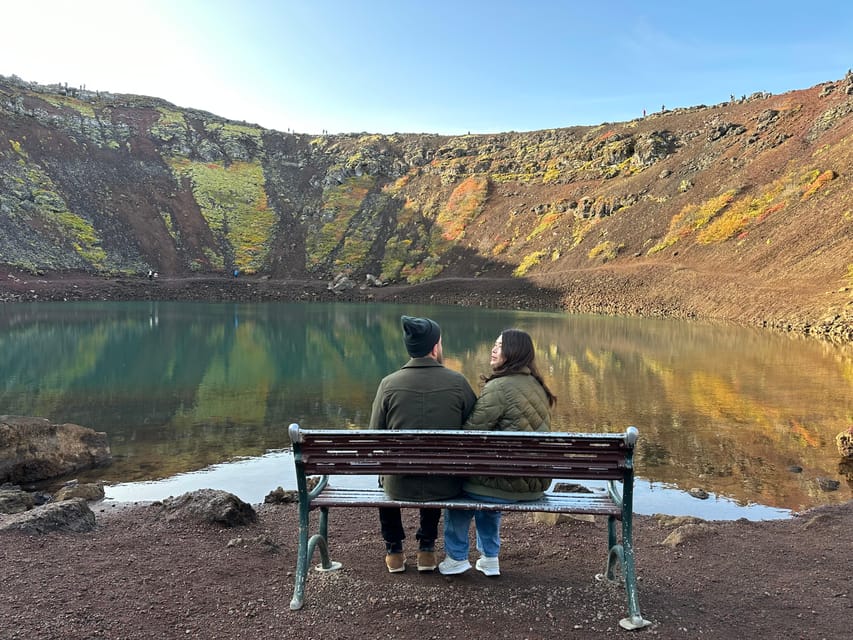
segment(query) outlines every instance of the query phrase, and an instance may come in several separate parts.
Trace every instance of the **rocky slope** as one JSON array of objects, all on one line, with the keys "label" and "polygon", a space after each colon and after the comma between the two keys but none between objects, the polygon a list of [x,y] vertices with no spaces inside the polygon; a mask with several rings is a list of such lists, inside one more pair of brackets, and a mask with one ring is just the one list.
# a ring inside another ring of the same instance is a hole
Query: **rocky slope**
[{"label": "rocky slope", "polygon": [[[798,331],[844,341],[853,341],[853,209],[850,178],[853,143],[853,74],[843,79],[779,95],[757,94],[718,104],[657,112],[629,122],[491,135],[445,136],[422,134],[316,136],[271,130],[172,105],[159,99],[39,85],[0,76],[0,263],[15,271],[14,276],[71,273],[110,279],[134,277],[151,270],[170,278],[225,275],[237,271],[278,281],[323,281],[345,272],[359,282],[369,273],[393,284],[409,285],[453,277],[474,279],[453,282],[461,297],[509,277],[552,293],[552,300],[566,310],[723,319]],[[446,287],[421,285],[446,297]]]}]

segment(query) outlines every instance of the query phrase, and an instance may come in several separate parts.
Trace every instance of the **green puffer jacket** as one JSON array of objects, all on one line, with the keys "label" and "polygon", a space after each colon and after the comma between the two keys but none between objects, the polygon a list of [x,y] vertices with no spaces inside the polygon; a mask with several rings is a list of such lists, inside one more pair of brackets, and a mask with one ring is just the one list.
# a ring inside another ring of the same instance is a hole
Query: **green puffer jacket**
[{"label": "green puffer jacket", "polygon": [[[522,431],[550,431],[550,409],[546,393],[537,380],[527,371],[493,379],[486,383],[472,413],[464,425],[464,429],[479,430]],[[531,500],[541,497],[550,484],[552,479],[521,477],[516,478],[476,476],[467,479],[463,486],[465,492],[512,500]]]}]

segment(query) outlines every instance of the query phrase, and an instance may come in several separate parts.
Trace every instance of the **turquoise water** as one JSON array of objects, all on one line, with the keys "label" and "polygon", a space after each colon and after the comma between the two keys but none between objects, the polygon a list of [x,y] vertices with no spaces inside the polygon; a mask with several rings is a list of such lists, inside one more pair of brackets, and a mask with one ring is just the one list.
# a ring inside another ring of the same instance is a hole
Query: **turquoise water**
[{"label": "turquoise water", "polygon": [[[298,303],[235,304],[136,302],[106,303],[11,304],[0,307],[0,414],[43,416],[55,422],[72,422],[107,432],[116,462],[109,467],[79,476],[108,482],[107,497],[119,501],[158,499],[206,486],[232,490],[245,500],[259,503],[272,488],[292,482],[286,430],[291,421],[316,429],[366,425],[377,381],[406,361],[399,328],[400,313],[431,316],[442,325],[446,365],[462,372],[477,389],[479,375],[487,371],[489,350],[501,329],[515,325],[533,334],[541,367],[559,399],[553,428],[566,431],[620,431],[632,423],[642,434],[637,456],[637,512],[690,513],[711,518],[772,518],[814,506],[851,500],[851,485],[839,471],[834,435],[853,422],[853,358],[850,349],[756,330],[697,323],[445,307]],[[833,493],[819,489],[817,478],[839,479],[842,487]],[[709,500],[699,500],[686,493],[696,487],[709,492]]]}]

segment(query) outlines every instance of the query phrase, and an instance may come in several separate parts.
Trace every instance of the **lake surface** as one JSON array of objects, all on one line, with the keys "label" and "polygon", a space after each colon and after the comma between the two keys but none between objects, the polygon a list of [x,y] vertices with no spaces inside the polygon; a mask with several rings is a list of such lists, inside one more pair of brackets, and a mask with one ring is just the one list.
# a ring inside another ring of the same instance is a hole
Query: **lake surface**
[{"label": "lake surface", "polygon": [[[77,475],[82,480],[104,480],[109,501],[155,500],[203,487],[226,489],[255,504],[276,486],[295,487],[286,428],[292,421],[314,429],[366,426],[377,382],[406,361],[399,321],[400,314],[428,315],[441,323],[446,365],[463,373],[477,391],[479,375],[487,372],[490,347],[501,330],[514,325],[532,334],[541,368],[559,399],[552,428],[563,431],[621,431],[630,424],[639,428],[636,509],[639,513],[691,514],[709,518],[777,518],[818,505],[853,499],[853,481],[841,472],[834,436],[853,422],[853,353],[850,348],[750,329],[701,323],[411,305],[287,303],[223,304],[162,302],[6,304],[0,307],[0,414],[40,416],[55,422],[71,422],[107,432],[115,460],[110,467]],[[836,491],[821,489],[823,478],[841,482]],[[694,487],[710,494],[704,501],[688,494]]]}]

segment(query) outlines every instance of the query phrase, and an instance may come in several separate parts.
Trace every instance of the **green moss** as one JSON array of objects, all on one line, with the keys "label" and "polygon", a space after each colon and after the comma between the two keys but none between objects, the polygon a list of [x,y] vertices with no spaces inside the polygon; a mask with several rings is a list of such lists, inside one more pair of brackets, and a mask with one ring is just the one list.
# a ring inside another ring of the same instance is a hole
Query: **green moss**
[{"label": "green moss", "polygon": [[183,112],[179,110],[174,110],[159,106],[155,108],[159,113],[158,124],[163,126],[176,125],[183,127],[186,125]]},{"label": "green moss", "polygon": [[551,211],[541,216],[537,225],[526,238],[529,241],[551,228],[558,222],[561,217],[560,212]]},{"label": "green moss", "polygon": [[588,258],[591,260],[599,259],[604,262],[615,259],[622,248],[624,248],[624,244],[617,244],[611,241],[603,241],[591,249],[588,253]]},{"label": "green moss", "polygon": [[577,246],[582,242],[592,229],[598,225],[600,219],[592,217],[592,218],[576,220],[572,227],[572,242],[571,247],[573,248]]},{"label": "green moss", "polygon": [[150,132],[153,137],[162,140],[169,140],[177,135],[181,135],[186,130],[187,126],[182,112],[161,107],[157,107],[157,110],[160,115],[157,122],[150,127]]},{"label": "green moss", "polygon": [[225,262],[223,257],[218,253],[214,250],[208,247],[203,247],[202,251],[207,261],[212,268],[216,269],[221,270],[225,268]]},{"label": "green moss", "polygon": [[211,121],[205,123],[205,129],[209,132],[214,134],[220,139],[224,141],[230,140],[239,142],[244,138],[251,138],[258,146],[262,146],[262,136],[263,130],[256,126],[225,122]]},{"label": "green moss", "polygon": [[94,118],[95,116],[94,109],[90,104],[69,96],[64,96],[49,94],[39,94],[39,97],[50,104],[56,107],[65,107],[70,108],[87,117]]},{"label": "green moss", "polygon": [[20,141],[10,139],[9,142],[13,151],[25,162],[28,160],[28,156],[26,152],[22,148]]},{"label": "green moss", "polygon": [[527,274],[530,269],[539,264],[544,256],[547,255],[547,251],[541,250],[527,255],[522,260],[513,273],[517,277],[522,277]]},{"label": "green moss", "polygon": [[[277,218],[267,204],[263,169],[259,162],[235,162],[228,166],[217,163],[205,163],[176,159],[170,163],[178,179],[185,176],[190,178],[195,198],[207,223],[223,250],[222,255],[216,252],[216,260],[211,263],[217,268],[237,268],[247,273],[254,273],[261,269],[268,254]],[[225,255],[234,256],[229,264],[225,264]]]},{"label": "green moss", "polygon": [[546,169],[542,180],[544,184],[548,184],[556,182],[560,176],[560,171],[553,163],[549,163],[549,165]]},{"label": "green moss", "polygon": [[70,212],[66,211],[55,215],[54,219],[64,235],[71,238],[74,249],[80,256],[92,265],[98,268],[103,268],[107,256],[105,251],[99,246],[100,241],[93,226],[83,218]]},{"label": "green moss", "polygon": [[[344,183],[326,189],[323,195],[322,208],[327,221],[317,227],[310,229],[307,235],[307,265],[309,269],[315,269],[325,262],[336,251],[343,246],[344,239],[350,230],[351,221],[360,210],[368,194],[375,184],[375,178],[367,175],[348,178]],[[366,257],[369,245],[364,238],[360,243],[357,238],[351,238],[349,247],[345,253],[346,259],[357,265],[361,265]]]}]

